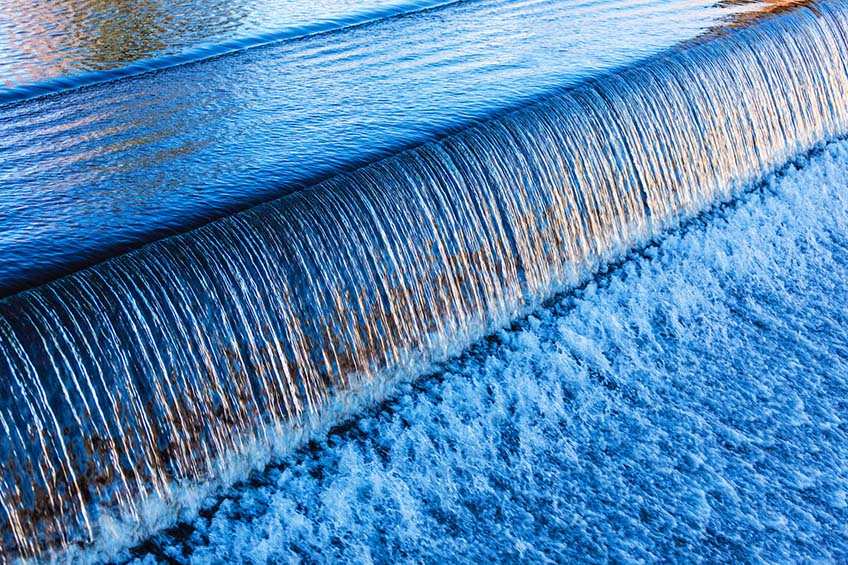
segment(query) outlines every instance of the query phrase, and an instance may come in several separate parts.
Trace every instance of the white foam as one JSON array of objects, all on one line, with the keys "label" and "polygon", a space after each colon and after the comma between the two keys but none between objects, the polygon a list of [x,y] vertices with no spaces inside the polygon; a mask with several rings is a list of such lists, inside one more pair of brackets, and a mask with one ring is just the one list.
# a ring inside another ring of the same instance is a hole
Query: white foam
[{"label": "white foam", "polygon": [[187,541],[161,535],[153,544],[179,562],[422,561],[530,560],[543,562],[598,561],[843,561],[848,558],[846,498],[848,483],[845,418],[848,369],[848,141],[832,143],[798,169],[790,168],[740,203],[665,237],[661,244],[523,322],[517,330],[498,333],[501,345],[479,345],[445,370],[442,380],[427,380],[424,392],[405,391],[387,409],[363,417],[353,434],[332,437],[319,451],[289,455],[252,485],[233,488],[219,507],[194,520]]}]

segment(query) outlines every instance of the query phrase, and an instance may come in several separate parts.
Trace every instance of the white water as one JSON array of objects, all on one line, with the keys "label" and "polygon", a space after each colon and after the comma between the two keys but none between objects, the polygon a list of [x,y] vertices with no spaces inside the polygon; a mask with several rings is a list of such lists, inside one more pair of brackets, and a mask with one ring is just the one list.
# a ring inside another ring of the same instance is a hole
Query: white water
[{"label": "white water", "polygon": [[360,418],[352,429],[298,454],[227,493],[223,501],[208,501],[204,517],[143,547],[137,563],[152,563],[167,557],[177,562],[442,562],[521,561],[544,562],[845,562],[848,557],[848,271],[848,142],[839,140],[796,168],[792,166],[731,206],[716,209],[567,296],[497,336],[500,343],[482,342],[441,374],[403,392],[385,408]]},{"label": "white water", "polygon": [[0,301],[0,373],[5,374],[0,406],[5,435],[0,436],[3,551],[31,554],[75,544],[102,546],[119,517],[125,544],[194,508],[183,496],[230,482],[240,469],[263,466],[269,456],[290,450],[293,437],[334,421],[338,411],[354,413],[371,398],[361,387],[390,387],[394,376],[415,377],[419,366],[444,359],[558,291],[588,277],[598,266],[729,195],[817,141],[846,131],[846,8],[839,1],[793,11],[738,32],[685,47],[476,126],[293,195],[134,252],[49,285]]}]

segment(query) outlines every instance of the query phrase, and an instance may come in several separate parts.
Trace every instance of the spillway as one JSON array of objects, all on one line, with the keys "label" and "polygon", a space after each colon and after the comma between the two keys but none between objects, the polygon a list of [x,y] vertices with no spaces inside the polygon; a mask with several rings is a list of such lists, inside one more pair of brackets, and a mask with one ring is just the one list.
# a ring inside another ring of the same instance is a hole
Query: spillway
[{"label": "spillway", "polygon": [[[433,139],[547,93],[654,54],[717,26],[753,7],[711,7],[712,0],[578,0],[465,0],[458,2],[375,0],[396,5],[390,10],[333,20],[344,27],[307,26],[305,36],[266,42],[262,35],[237,41],[231,53],[225,43],[173,56],[178,58],[146,60],[84,76],[73,75],[56,78],[67,89],[7,105],[0,85],[0,268],[0,298],[36,286],[148,243],[264,202]],[[281,0],[235,0],[256,10]],[[52,92],[50,80],[26,86],[27,92]],[[170,3],[166,12],[182,11],[197,3]],[[111,34],[101,39],[119,49],[120,39]],[[187,29],[203,28],[205,11]],[[141,70],[148,72],[120,80],[105,80]],[[7,53],[0,48],[0,76]],[[330,3],[343,11],[344,2]]]},{"label": "spillway", "polygon": [[216,479],[224,462],[322,415],[341,398],[444,359],[547,298],[586,279],[602,265],[743,188],[820,141],[845,133],[848,119],[848,5],[840,0],[792,5],[777,15],[681,45],[644,62],[541,97],[511,112],[189,232],[154,243],[69,276],[0,301],[0,528],[5,555],[30,556],[97,538],[109,515],[131,520],[151,498],[168,500],[175,486]]}]

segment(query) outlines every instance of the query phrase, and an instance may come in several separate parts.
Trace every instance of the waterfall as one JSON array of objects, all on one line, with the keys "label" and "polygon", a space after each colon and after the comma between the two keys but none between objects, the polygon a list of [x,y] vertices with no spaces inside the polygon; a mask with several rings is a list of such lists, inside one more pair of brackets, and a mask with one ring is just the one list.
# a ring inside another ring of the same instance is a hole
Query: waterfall
[{"label": "waterfall", "polygon": [[334,398],[415,365],[441,360],[542,301],[588,277],[601,265],[742,188],[823,139],[846,132],[848,116],[848,5],[839,0],[817,3],[686,44],[640,64],[548,96],[512,112],[293,194],[138,250],[0,302],[0,528],[5,556],[28,556],[96,537],[101,516],[110,511],[132,516],[150,496],[167,497],[175,484],[215,479],[219,460],[234,457],[274,432],[320,416]]}]

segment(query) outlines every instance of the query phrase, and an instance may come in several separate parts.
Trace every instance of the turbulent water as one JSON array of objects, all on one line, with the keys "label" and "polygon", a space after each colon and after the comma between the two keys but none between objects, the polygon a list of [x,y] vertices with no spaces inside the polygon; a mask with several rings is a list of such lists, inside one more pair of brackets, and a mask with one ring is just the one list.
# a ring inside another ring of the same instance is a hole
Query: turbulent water
[{"label": "turbulent water", "polygon": [[392,401],[236,488],[201,511],[202,517],[147,542],[132,552],[138,563],[295,562],[635,562],[844,563],[848,558],[848,200],[848,142],[840,141],[791,167],[733,206],[719,208],[632,256],[611,271],[477,346],[437,375],[403,391]]},{"label": "turbulent water", "polygon": [[[124,545],[196,508],[198,495],[284,453],[300,440],[384,396],[394,385],[455,354],[553,295],[588,279],[597,269],[717,202],[731,197],[792,157],[848,130],[848,6],[838,0],[786,6],[782,13],[686,43],[614,72],[598,74],[571,89],[557,89],[490,119],[302,190],[0,301],[0,471],[0,533],[6,555],[35,555],[80,543],[108,553],[116,531]],[[599,357],[587,344],[585,363],[609,364],[590,377],[614,393],[629,373],[623,358]],[[608,314],[610,325],[621,319],[601,308],[586,321]],[[571,348],[586,341],[563,333]],[[680,356],[710,353],[693,347]],[[9,110],[26,113],[29,102]]]}]

